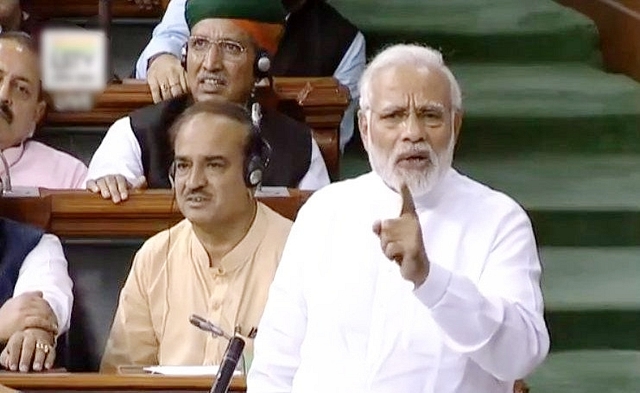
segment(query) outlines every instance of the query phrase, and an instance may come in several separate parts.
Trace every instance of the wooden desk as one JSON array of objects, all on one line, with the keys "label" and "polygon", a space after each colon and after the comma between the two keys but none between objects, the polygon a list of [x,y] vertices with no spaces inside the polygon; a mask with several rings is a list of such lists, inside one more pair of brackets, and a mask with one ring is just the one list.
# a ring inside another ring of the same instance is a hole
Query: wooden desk
[{"label": "wooden desk", "polygon": [[[332,181],[339,178],[339,129],[343,114],[350,101],[349,90],[332,77],[296,78],[274,78],[273,90],[266,88],[259,88],[257,94],[262,105],[278,110],[309,125],[325,159]],[[127,115],[134,110],[153,103],[149,87],[144,81],[128,79],[121,84],[110,84],[102,94],[97,96],[95,106],[91,111],[81,112],[57,112],[53,109],[46,114],[45,125],[56,127],[95,126],[108,127],[116,120]]]},{"label": "wooden desk", "polygon": [[[169,391],[209,391],[213,382],[213,377],[180,377],[145,374],[123,374],[77,373],[34,373],[28,374],[0,372],[0,384],[22,391],[66,391],[73,390],[92,391],[96,390],[105,391],[156,391],[160,390]],[[236,392],[246,392],[246,383],[244,378],[234,377],[229,390]]]},{"label": "wooden desk", "polygon": [[[147,237],[166,229],[183,218],[173,200],[173,193],[169,190],[148,190],[130,195],[130,199],[117,205],[87,191],[60,191],[41,189],[40,197],[10,198],[0,198],[0,216],[35,225],[59,236],[79,238],[88,237],[133,237],[138,238]],[[299,209],[312,193],[291,188],[289,197],[262,197],[258,199],[287,218],[294,219]]]}]

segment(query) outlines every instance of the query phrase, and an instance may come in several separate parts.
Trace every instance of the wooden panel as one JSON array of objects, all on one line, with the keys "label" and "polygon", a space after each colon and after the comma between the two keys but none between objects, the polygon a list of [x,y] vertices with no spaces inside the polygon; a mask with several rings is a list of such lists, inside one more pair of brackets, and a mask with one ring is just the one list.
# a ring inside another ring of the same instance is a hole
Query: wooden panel
[{"label": "wooden panel", "polygon": [[[266,88],[260,88],[257,93],[259,101],[265,106],[277,108],[290,116],[306,123],[312,128],[314,137],[318,143],[333,181],[339,178],[339,128],[342,117],[350,99],[348,89],[340,84],[333,77],[315,78],[283,78],[274,78],[273,90]],[[123,84],[112,84],[101,94],[97,96],[95,106],[91,111],[81,112],[62,112],[50,111],[47,115],[45,123],[50,126],[109,126],[116,120],[139,108],[153,103],[149,87],[144,81],[134,80],[125,80]]]},{"label": "wooden panel", "polygon": [[[168,228],[183,218],[175,204],[172,191],[168,190],[148,190],[131,194],[128,200],[117,205],[87,191],[58,191],[41,189],[41,197],[7,198],[0,198],[0,214],[5,217],[35,225],[59,236],[79,238],[86,237],[148,237]],[[294,220],[298,211],[311,194],[310,192],[291,189],[289,197],[259,197],[258,199],[282,215]]]},{"label": "wooden panel", "polygon": [[560,3],[575,9],[589,17],[596,23],[600,36],[601,48],[606,68],[611,72],[622,73],[630,76],[640,82],[640,0],[556,0]]},{"label": "wooden panel", "polygon": [[[209,391],[213,381],[213,377],[181,377],[146,374],[137,375],[131,374],[69,373],[32,373],[28,374],[20,373],[0,372],[0,383],[10,388],[21,390],[127,390],[140,390],[144,391],[159,390],[182,390]],[[246,383],[244,378],[234,377],[231,382],[230,391],[242,392],[246,390]]]},{"label": "wooden panel", "polygon": [[[30,2],[26,2],[25,9],[29,13],[35,15],[40,19],[71,17],[93,17],[98,15],[98,0],[33,0]],[[166,6],[162,3],[149,9],[138,7],[133,1],[125,0],[111,0],[112,8],[112,16],[115,18],[161,18],[164,13]]]}]

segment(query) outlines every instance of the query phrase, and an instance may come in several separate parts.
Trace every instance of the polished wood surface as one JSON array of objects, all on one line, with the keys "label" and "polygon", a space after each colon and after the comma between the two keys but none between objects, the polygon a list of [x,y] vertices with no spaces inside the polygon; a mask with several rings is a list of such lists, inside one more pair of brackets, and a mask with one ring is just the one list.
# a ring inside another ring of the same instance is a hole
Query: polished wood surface
[{"label": "polished wood surface", "polygon": [[623,73],[640,82],[640,0],[556,0],[561,4],[571,7],[591,18],[596,23],[600,37],[600,44],[606,68],[612,72]]},{"label": "polished wood surface", "polygon": [[[79,238],[88,237],[148,237],[168,228],[182,219],[174,200],[172,190],[148,190],[131,194],[128,200],[117,205],[87,191],[58,191],[41,189],[41,197],[0,198],[0,215],[8,218],[38,226],[58,236]],[[298,210],[310,196],[310,192],[291,189],[288,197],[271,196],[257,198],[282,215],[294,220]]]},{"label": "polished wood surface", "polygon": [[[200,377],[183,377],[148,374],[111,374],[89,373],[32,373],[28,374],[1,372],[0,377],[0,383],[10,388],[20,390],[133,390],[182,390],[209,391],[213,382],[213,377],[206,376]],[[234,377],[229,390],[239,392],[247,390],[244,378]]]},{"label": "polished wood surface", "polygon": [[[273,90],[262,86],[257,93],[259,101],[265,106],[277,109],[290,116],[309,125],[320,148],[333,181],[339,178],[339,129],[343,114],[350,100],[348,89],[331,77],[297,78],[282,77],[273,79]],[[128,79],[121,84],[112,84],[101,94],[96,97],[95,105],[92,110],[83,112],[59,112],[52,110],[47,113],[45,124],[49,126],[110,126],[113,122],[134,110],[153,103],[150,89],[144,81]]]},{"label": "polished wood surface", "polygon": [[[69,17],[92,17],[98,15],[98,0],[33,0],[29,2],[25,2],[25,10],[43,19]],[[117,18],[161,18],[168,2],[164,0],[158,5],[152,5],[149,9],[137,6],[133,1],[125,0],[111,0],[112,17]]]}]

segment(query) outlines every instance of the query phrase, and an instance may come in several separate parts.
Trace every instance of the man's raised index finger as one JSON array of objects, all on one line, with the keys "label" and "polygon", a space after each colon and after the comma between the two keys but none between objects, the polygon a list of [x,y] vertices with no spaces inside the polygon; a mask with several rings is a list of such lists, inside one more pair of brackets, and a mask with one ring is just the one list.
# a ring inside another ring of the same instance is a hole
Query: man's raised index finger
[{"label": "man's raised index finger", "polygon": [[409,214],[415,214],[415,207],[412,195],[406,183],[402,183],[400,191],[402,198],[402,207],[400,215]]}]

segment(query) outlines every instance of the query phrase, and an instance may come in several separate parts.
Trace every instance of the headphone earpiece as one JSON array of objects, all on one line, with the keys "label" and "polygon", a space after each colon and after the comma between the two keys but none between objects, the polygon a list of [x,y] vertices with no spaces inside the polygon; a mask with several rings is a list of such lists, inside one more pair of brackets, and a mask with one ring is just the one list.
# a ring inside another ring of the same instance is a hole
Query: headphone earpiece
[{"label": "headphone earpiece", "polygon": [[253,126],[252,129],[245,164],[244,173],[245,183],[247,187],[252,188],[259,186],[263,179],[264,172],[268,165],[271,153],[271,147],[267,141],[263,139],[257,127]]},{"label": "headphone earpiece", "polygon": [[271,68],[271,60],[267,51],[263,49],[258,49],[254,66],[254,72],[256,79],[261,80],[265,78],[269,77],[269,72]]},{"label": "headphone earpiece", "polygon": [[181,54],[180,59],[182,67],[186,70],[187,56],[187,44],[186,44],[182,46],[181,50]]}]

